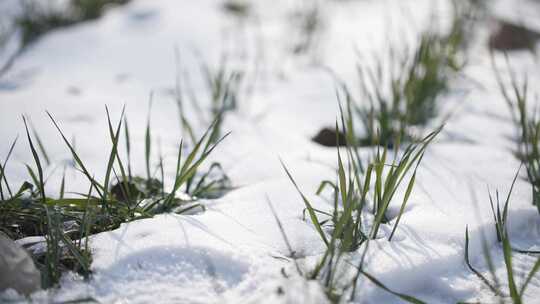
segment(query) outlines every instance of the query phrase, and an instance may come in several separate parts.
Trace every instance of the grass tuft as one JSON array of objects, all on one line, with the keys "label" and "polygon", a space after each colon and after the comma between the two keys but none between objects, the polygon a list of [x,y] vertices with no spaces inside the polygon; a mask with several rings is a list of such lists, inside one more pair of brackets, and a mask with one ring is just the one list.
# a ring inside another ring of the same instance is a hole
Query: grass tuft
[{"label": "grass tuft", "polygon": [[517,150],[515,154],[519,160],[523,162],[527,173],[527,177],[532,189],[533,204],[540,214],[540,111],[539,104],[531,105],[529,98],[530,96],[528,82],[526,77],[520,82],[510,68],[510,64],[506,56],[506,60],[510,77],[510,82],[509,86],[504,84],[501,76],[497,70],[492,56],[493,67],[495,71],[496,78],[502,95],[509,107],[512,119],[515,126],[518,131],[517,138]]},{"label": "grass tuft", "polygon": [[[497,238],[500,243],[498,247],[502,252],[506,275],[506,285],[501,284],[500,280],[497,276],[490,251],[484,236],[482,234],[482,240],[483,256],[487,263],[489,272],[493,281],[491,281],[472,266],[469,255],[469,235],[467,227],[465,234],[465,261],[468,267],[493,293],[500,301],[500,303],[504,303],[508,300],[515,304],[519,304],[523,303],[523,296],[526,289],[532,279],[540,269],[540,257],[538,257],[532,268],[528,272],[522,285],[519,288],[516,282],[516,276],[513,266],[513,250],[507,228],[507,212],[512,190],[516,182],[519,173],[519,169],[512,182],[511,188],[505,201],[502,212],[500,207],[499,196],[496,196],[496,207],[495,209],[493,199],[490,193],[490,203],[492,210],[496,228]],[[507,290],[503,289],[503,286],[507,286]]]},{"label": "grass tuft", "polygon": [[[117,124],[113,124],[108,108],[105,107],[109,134],[111,141],[111,148],[108,158],[103,162],[106,164],[103,182],[98,182],[76,151],[74,145],[67,139],[60,126],[51,113],[47,113],[71,154],[77,170],[88,179],[90,186],[88,193],[78,193],[82,198],[65,198],[65,168],[60,187],[59,199],[46,196],[43,165],[39,151],[45,156],[45,147],[28,125],[26,117],[22,117],[30,150],[34,160],[34,166],[26,165],[31,182],[24,182],[16,193],[10,187],[4,170],[17,140],[13,141],[7,156],[0,168],[0,183],[6,187],[0,187],[0,231],[5,232],[11,239],[19,239],[29,236],[43,236],[45,252],[29,248],[42,274],[44,288],[52,287],[57,285],[63,272],[69,270],[77,272],[85,278],[89,278],[91,274],[90,265],[92,261],[88,238],[92,234],[115,229],[122,223],[152,216],[159,213],[167,212],[184,213],[198,208],[204,210],[203,204],[197,201],[199,197],[217,197],[222,186],[212,175],[219,171],[224,174],[220,164],[212,164],[208,172],[201,174],[197,173],[207,158],[228,134],[224,135],[215,142],[211,142],[211,137],[216,134],[216,121],[211,125],[184,159],[182,155],[184,144],[180,143],[174,187],[170,192],[165,192],[163,160],[161,156],[158,168],[161,172],[161,180],[154,178],[153,173],[145,178],[132,175],[130,163],[127,171],[118,148],[122,130],[126,133],[128,160],[130,147],[128,125],[121,126],[126,120],[123,109]],[[150,168],[150,158],[151,140],[149,135],[147,143],[148,168]],[[175,195],[181,191],[192,194],[192,197]],[[150,122],[146,131],[150,135]]]},{"label": "grass tuft", "polygon": [[[390,223],[387,215],[389,206],[394,200],[395,195],[407,176],[410,176],[398,216],[394,222],[392,230],[387,239],[391,241],[396,231],[408,200],[414,187],[416,172],[426,150],[428,146],[442,129],[441,127],[428,135],[418,142],[410,144],[401,155],[395,149],[393,160],[388,164],[388,148],[378,148],[374,159],[368,163],[365,170],[361,169],[361,161],[357,149],[349,144],[344,149],[344,154],[337,148],[337,173],[336,182],[329,180],[322,181],[316,193],[321,194],[328,186],[333,192],[333,203],[332,210],[328,211],[316,209],[307,197],[303,194],[286,165],[282,162],[284,170],[304,202],[305,208],[315,229],[326,246],[326,250],[321,259],[310,273],[306,274],[307,278],[320,280],[330,301],[335,303],[339,302],[346,290],[352,287],[354,296],[357,281],[360,276],[365,276],[378,286],[385,286],[363,270],[360,264],[358,273],[351,282],[344,283],[340,276],[344,263],[343,259],[346,254],[357,251],[364,244],[366,252],[369,240],[377,238],[379,228],[383,224]],[[341,110],[341,124],[344,134],[348,134],[354,138],[354,131],[346,128],[350,125],[350,121]],[[370,230],[364,222],[365,213],[371,198],[373,223]],[[424,303],[414,298],[394,292],[387,288],[382,288],[405,300],[414,303]],[[339,126],[336,121],[336,129],[339,134]]]},{"label": "grass tuft", "polygon": [[16,20],[16,22],[22,33],[22,48],[25,48],[45,34],[56,29],[73,25],[82,22],[96,19],[102,16],[106,8],[113,5],[122,5],[128,3],[130,0],[69,0],[67,7],[64,11],[55,9],[49,5],[38,4],[33,2],[27,1],[22,1],[23,15]]},{"label": "grass tuft", "polygon": [[350,87],[342,82],[341,87],[346,97],[347,103],[353,105],[348,115],[361,122],[364,134],[356,141],[360,146],[368,146],[375,145],[390,146],[398,142],[414,141],[419,139],[417,128],[424,127],[439,114],[439,105],[441,97],[449,91],[451,80],[457,76],[465,65],[464,56],[466,52],[467,44],[470,34],[467,27],[472,21],[467,9],[470,5],[465,2],[454,1],[454,12],[452,25],[447,33],[440,33],[430,28],[420,33],[417,45],[413,47],[407,46],[400,56],[397,49],[391,46],[386,55],[375,55],[373,67],[356,64],[360,94],[355,95]]}]

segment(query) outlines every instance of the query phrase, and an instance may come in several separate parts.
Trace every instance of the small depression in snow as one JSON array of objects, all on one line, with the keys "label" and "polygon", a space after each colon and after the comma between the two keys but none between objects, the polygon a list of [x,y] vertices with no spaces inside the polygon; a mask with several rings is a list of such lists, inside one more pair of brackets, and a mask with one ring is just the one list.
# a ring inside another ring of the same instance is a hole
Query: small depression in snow
[{"label": "small depression in snow", "polygon": [[119,260],[111,266],[97,271],[97,280],[109,281],[111,279],[116,282],[131,282],[141,280],[159,284],[174,282],[181,285],[188,285],[206,282],[214,286],[214,290],[221,291],[235,286],[241,282],[249,270],[250,266],[246,259],[226,252],[221,252],[214,249],[199,247],[175,247],[161,246],[147,249],[125,257]]}]

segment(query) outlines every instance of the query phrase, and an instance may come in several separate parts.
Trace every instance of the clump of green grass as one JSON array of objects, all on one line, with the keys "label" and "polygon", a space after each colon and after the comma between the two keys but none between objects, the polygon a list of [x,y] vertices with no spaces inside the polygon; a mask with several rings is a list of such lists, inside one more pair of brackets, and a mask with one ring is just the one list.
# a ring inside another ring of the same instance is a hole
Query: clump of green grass
[{"label": "clump of green grass", "polygon": [[63,13],[49,7],[42,7],[35,3],[31,2],[23,2],[23,14],[15,20],[17,27],[21,29],[21,35],[22,39],[21,44],[21,50],[49,31],[62,27],[68,26],[73,24],[72,18],[67,16],[67,14]]},{"label": "clump of green grass", "polygon": [[387,213],[389,207],[398,189],[404,180],[408,173],[413,173],[407,184],[406,191],[396,220],[388,239],[391,240],[396,230],[402,216],[410,195],[414,187],[417,169],[421,162],[427,147],[437,135],[442,128],[439,128],[422,139],[419,143],[411,144],[406,148],[402,156],[398,160],[397,151],[386,174],[385,171],[387,152],[387,148],[385,148],[382,155],[378,149],[374,162],[368,168],[368,174],[374,171],[375,185],[375,191],[373,195],[374,224],[371,233],[372,238],[376,238],[380,224],[388,222]]},{"label": "clump of green grass", "polygon": [[[244,83],[243,71],[230,66],[225,55],[221,59],[217,70],[213,70],[206,63],[201,63],[200,67],[207,89],[210,107],[208,110],[203,110],[200,106],[199,98],[194,92],[191,86],[189,73],[181,73],[180,55],[177,49],[176,54],[177,75],[174,96],[179,115],[180,128],[187,134],[192,145],[197,145],[195,122],[186,115],[186,105],[193,106],[199,124],[210,121],[213,127],[208,139],[207,145],[218,142],[223,134],[223,122],[227,114],[237,110],[244,93],[242,90]],[[232,183],[219,163],[213,162],[205,173],[195,172],[186,183],[186,193],[199,198],[215,198],[221,196],[232,188]]]},{"label": "clump of green grass", "polygon": [[418,40],[418,45],[412,48],[407,47],[401,56],[394,47],[390,47],[387,55],[375,59],[375,67],[365,67],[358,64],[357,69],[361,94],[354,97],[351,89],[342,83],[342,87],[348,101],[354,105],[353,115],[361,122],[364,132],[363,136],[358,140],[358,144],[365,146],[380,144],[384,146],[390,145],[398,141],[403,142],[418,139],[418,135],[414,133],[414,128],[425,126],[438,115],[440,97],[449,91],[451,79],[457,75],[464,65],[464,56],[468,35],[466,29],[469,20],[464,9],[464,5],[454,1],[454,16],[451,28],[447,33],[440,33],[431,29],[426,30],[421,33]]},{"label": "clump of green grass", "polygon": [[[500,303],[506,303],[507,300],[515,304],[520,304],[524,302],[523,297],[526,289],[536,274],[540,269],[540,258],[538,258],[524,280],[522,285],[518,288],[516,277],[512,264],[513,254],[514,249],[512,248],[510,239],[507,228],[507,215],[511,194],[517,178],[519,174],[516,174],[502,210],[498,194],[496,197],[496,209],[494,206],[494,201],[490,193],[490,203],[494,219],[496,232],[497,236],[503,256],[506,273],[507,289],[503,288],[506,284],[501,284],[501,279],[497,277],[494,263],[484,236],[482,234],[482,248],[484,257],[490,274],[491,280],[486,277],[482,273],[472,266],[469,255],[469,239],[468,228],[466,229],[465,238],[465,261],[470,271],[482,281],[482,283],[492,291],[495,297],[499,299]],[[520,253],[530,253],[523,251],[517,251]]]},{"label": "clump of green grass", "polygon": [[[11,216],[19,220],[29,217],[40,225],[39,229],[44,229],[46,249],[43,255],[33,256],[42,273],[42,285],[46,288],[54,286],[59,282],[62,270],[73,270],[88,278],[90,274],[91,255],[88,245],[89,230],[87,229],[90,217],[87,208],[84,213],[78,230],[67,231],[65,223],[74,222],[67,219],[73,215],[61,212],[56,204],[51,204],[50,200],[45,196],[45,185],[42,164],[27,125],[26,118],[22,117],[30,149],[32,153],[37,171],[36,175],[29,165],[26,165],[36,183],[37,190],[28,197],[23,196],[24,191],[31,190],[32,186],[25,182],[16,195],[7,200],[2,199],[0,207],[9,220]],[[2,222],[2,231],[9,231]],[[8,210],[4,209],[8,204]],[[24,208],[18,208],[17,204]],[[89,196],[92,194],[90,189]]]},{"label": "clump of green grass", "polygon": [[83,21],[96,19],[102,16],[107,7],[127,4],[131,0],[72,0],[71,4],[71,8],[74,12],[75,18],[78,20]]},{"label": "clump of green grass", "polygon": [[[390,221],[387,214],[391,203],[399,188],[404,182],[406,177],[411,174],[401,206],[392,231],[387,239],[391,240],[396,230],[414,186],[417,169],[428,146],[440,131],[440,128],[432,132],[417,143],[410,143],[401,155],[398,149],[394,150],[392,162],[388,162],[389,151],[387,147],[377,149],[374,159],[370,161],[365,172],[361,171],[352,146],[346,146],[347,167],[344,162],[339,148],[337,154],[338,163],[337,184],[329,180],[322,181],[317,191],[318,195],[327,187],[331,187],[334,193],[332,212],[325,212],[314,209],[309,201],[301,192],[288,169],[284,166],[285,171],[299,192],[306,206],[306,210],[325,244],[329,246],[329,241],[322,225],[331,222],[332,230],[336,238],[342,241],[341,246],[346,251],[355,251],[367,237],[373,239],[377,237],[380,225]],[[366,234],[362,232],[362,214],[371,197],[371,211],[374,217],[374,221],[370,233]],[[317,214],[321,214],[330,217],[331,221],[319,221]],[[373,183],[375,188],[371,189]]]},{"label": "clump of green grass", "polygon": [[[75,149],[74,145],[66,138],[59,124],[50,113],[47,113],[71,154],[77,170],[88,179],[90,186],[88,193],[78,193],[82,198],[65,198],[65,177],[63,177],[58,198],[47,197],[45,190],[45,179],[41,154],[46,157],[45,147],[35,132],[30,132],[25,118],[23,118],[27,137],[36,166],[26,166],[32,182],[25,182],[16,192],[10,185],[5,173],[6,166],[17,140],[13,141],[6,158],[0,166],[0,230],[15,240],[29,236],[45,236],[46,251],[34,253],[34,258],[43,275],[44,288],[56,285],[65,270],[73,270],[88,278],[90,274],[91,253],[88,244],[88,237],[93,234],[118,228],[120,224],[166,212],[184,213],[197,208],[205,208],[196,200],[200,197],[214,197],[220,185],[210,177],[212,170],[218,170],[220,165],[212,165],[207,173],[200,175],[197,171],[216,147],[228,134],[224,135],[215,142],[210,140],[217,130],[217,123],[213,123],[196,143],[187,155],[183,156],[183,140],[178,151],[174,186],[167,192],[164,187],[163,161],[161,156],[158,167],[162,179],[156,179],[149,169],[146,178],[134,176],[131,170],[129,131],[127,124],[124,126],[128,161],[127,168],[120,155],[118,149],[123,122],[127,122],[123,112],[117,125],[113,125],[108,109],[106,109],[111,148],[106,164],[104,181],[96,180]],[[150,168],[151,138],[150,122],[148,124],[146,150],[147,168]],[[181,190],[194,195],[190,198],[182,197],[177,195]]]},{"label": "clump of green grass", "polygon": [[[365,171],[361,169],[361,161],[357,156],[356,147],[347,144],[345,158],[338,147],[337,154],[337,178],[335,183],[329,180],[322,181],[316,193],[320,194],[327,186],[333,189],[333,205],[330,211],[316,209],[306,196],[302,192],[286,166],[282,163],[286,173],[300,195],[305,205],[307,213],[317,232],[326,246],[326,251],[314,270],[307,274],[308,279],[319,279],[324,286],[329,299],[333,302],[338,303],[347,289],[352,288],[352,296],[359,276],[365,276],[379,286],[385,286],[363,270],[362,263],[358,267],[358,273],[351,282],[342,283],[340,271],[344,263],[343,258],[345,254],[357,251],[364,244],[366,249],[370,239],[377,238],[380,225],[389,223],[388,210],[398,190],[408,177],[407,187],[391,232],[387,239],[391,241],[396,231],[415,183],[416,172],[426,149],[440,131],[439,128],[416,143],[411,143],[401,155],[396,148],[392,162],[388,162],[388,148],[378,149],[373,160],[368,163]],[[342,111],[341,120],[344,133],[354,137],[352,130],[346,130],[351,121],[345,118]],[[370,228],[365,220],[365,213],[371,202],[373,221]],[[340,131],[337,122],[336,130]]]},{"label": "clump of green grass", "polygon": [[194,144],[196,137],[194,128],[195,122],[186,115],[186,106],[191,106],[195,112],[198,119],[198,123],[208,123],[214,121],[216,122],[216,132],[212,132],[211,141],[216,142],[222,133],[222,124],[228,114],[238,111],[244,99],[250,94],[253,87],[253,83],[249,84],[245,76],[246,71],[240,67],[231,63],[226,53],[222,53],[216,69],[211,68],[210,65],[203,61],[200,64],[200,73],[206,87],[206,96],[209,106],[207,109],[201,108],[200,96],[195,93],[192,87],[190,74],[181,70],[180,57],[178,50],[176,50],[176,80],[174,96],[178,109],[180,125],[181,129],[186,132]]},{"label": "clump of green grass", "polygon": [[130,0],[70,0],[65,11],[60,11],[47,6],[39,5],[33,2],[22,1],[23,11],[23,15],[16,19],[16,24],[21,29],[22,35],[22,46],[23,48],[35,41],[46,33],[59,28],[68,26],[85,21],[100,18],[108,6],[115,5],[122,5],[128,3]]},{"label": "clump of green grass", "polygon": [[[218,128],[218,132],[221,128],[221,125],[225,115],[238,109],[240,101],[239,101],[241,93],[240,90],[243,79],[243,72],[230,66],[226,56],[223,56],[216,70],[212,69],[208,64],[201,64],[202,75],[204,75],[207,90],[210,94],[211,105],[210,110],[213,119],[217,120]],[[215,136],[219,136],[219,131]],[[213,137],[214,141],[218,137]]]},{"label": "clump of green grass", "polygon": [[526,78],[521,83],[510,69],[510,65],[507,58],[508,71],[510,76],[510,86],[505,85],[494,64],[495,74],[502,94],[509,107],[513,122],[518,130],[517,143],[517,150],[515,154],[524,164],[527,173],[527,177],[532,189],[533,205],[537,207],[540,214],[540,109],[538,104],[534,105],[530,104],[530,96],[528,86],[528,82]]}]

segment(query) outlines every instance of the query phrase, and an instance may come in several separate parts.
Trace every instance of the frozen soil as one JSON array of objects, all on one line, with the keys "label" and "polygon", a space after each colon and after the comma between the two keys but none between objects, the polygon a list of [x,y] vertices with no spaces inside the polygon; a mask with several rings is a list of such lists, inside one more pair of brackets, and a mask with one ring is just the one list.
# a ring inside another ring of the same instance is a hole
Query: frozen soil
[{"label": "frozen soil", "polygon": [[[182,68],[193,75],[194,90],[203,102],[207,93],[198,74],[200,58],[215,64],[226,50],[236,65],[246,67],[247,74],[258,78],[252,95],[242,101],[238,111],[227,116],[223,129],[233,131],[211,157],[221,162],[236,188],[219,199],[205,201],[207,212],[190,215],[165,214],[123,225],[119,229],[91,237],[93,277],[87,282],[73,274],[65,275],[58,290],[38,292],[31,297],[38,302],[57,301],[91,297],[105,303],[322,303],[326,301],[319,285],[296,276],[286,246],[267,203],[267,196],[275,208],[301,264],[307,267],[324,252],[324,245],[310,223],[302,220],[303,203],[278,162],[281,157],[303,190],[323,210],[332,208],[326,200],[313,194],[322,180],[335,178],[336,149],[319,146],[309,140],[323,127],[334,125],[338,111],[332,72],[353,85],[358,51],[364,63],[370,65],[370,53],[384,51],[389,41],[410,41],[423,28],[431,24],[433,10],[442,28],[448,20],[448,2],[423,0],[389,1],[325,1],[322,5],[323,28],[313,49],[301,56],[290,53],[296,35],[290,17],[301,1],[254,1],[252,16],[240,20],[224,12],[220,1],[133,0],[129,5],[109,10],[103,18],[49,33],[18,58],[15,67],[0,80],[0,156],[3,160],[11,141],[22,132],[21,113],[30,117],[54,161],[47,170],[49,195],[57,193],[61,176],[55,168],[70,162],[70,154],[43,111],[51,111],[69,137],[75,137],[77,150],[97,178],[105,173],[109,143],[104,105],[108,105],[115,118],[125,103],[132,133],[135,171],[143,173],[144,132],[149,94],[153,90],[152,131],[164,153],[168,178],[174,175],[175,151],[182,137],[172,92],[176,78],[174,48],[179,49]],[[489,291],[467,268],[463,260],[465,227],[469,227],[472,263],[487,274],[480,243],[482,232],[487,238],[498,270],[504,278],[504,264],[494,232],[487,191],[498,189],[504,197],[520,164],[513,156],[515,130],[507,107],[497,87],[487,47],[490,22],[478,27],[463,76],[452,80],[452,91],[441,100],[441,113],[454,112],[438,139],[430,146],[418,172],[417,183],[393,243],[383,239],[371,242],[367,262],[369,272],[394,290],[415,296],[429,303],[454,303],[458,301],[491,301]],[[510,236],[521,249],[539,250],[540,218],[531,203],[530,185],[523,179],[517,180],[509,210]],[[540,29],[537,15],[540,5],[533,1],[498,0],[491,3],[492,15]],[[514,71],[527,74],[532,91],[540,93],[538,61],[526,51],[509,54]],[[26,143],[21,140],[6,171],[15,185],[28,178],[23,164],[33,162]],[[359,280],[358,303],[401,303],[397,299],[365,280]],[[87,191],[87,183],[82,175],[71,169],[67,182],[68,191]],[[526,255],[515,255],[516,272],[526,273],[535,260]],[[539,303],[540,280],[536,277],[526,293],[527,303]],[[504,68],[504,55],[495,54],[495,61]],[[437,127],[441,120],[432,122],[428,129]],[[12,8],[14,1],[6,1],[5,8]]]}]

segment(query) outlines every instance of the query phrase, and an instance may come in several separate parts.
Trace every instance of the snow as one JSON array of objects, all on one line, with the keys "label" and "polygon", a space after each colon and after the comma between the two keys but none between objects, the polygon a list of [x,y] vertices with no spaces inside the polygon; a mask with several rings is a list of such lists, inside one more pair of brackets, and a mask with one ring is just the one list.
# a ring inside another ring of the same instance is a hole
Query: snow
[{"label": "snow", "polygon": [[[448,1],[409,0],[405,1],[326,1],[323,7],[324,25],[319,44],[311,54],[292,56],[289,49],[294,37],[289,18],[301,1],[254,1],[255,17],[244,21],[244,26],[220,10],[221,1],[134,0],[128,5],[112,9],[101,19],[50,32],[24,53],[0,83],[0,93],[0,158],[4,159],[11,141],[22,134],[21,113],[31,118],[55,163],[47,169],[47,176],[71,157],[44,111],[52,112],[69,139],[74,135],[78,152],[97,179],[104,174],[110,144],[104,108],[106,104],[116,120],[125,103],[131,130],[135,172],[143,172],[144,131],[150,91],[154,92],[152,131],[164,152],[168,178],[174,174],[175,151],[182,135],[178,125],[176,104],[170,94],[175,82],[175,46],[180,50],[182,69],[188,70],[194,79],[194,89],[204,102],[205,88],[198,76],[198,59],[216,63],[224,49],[233,52],[245,44],[247,56],[233,56],[237,64],[250,68],[255,56],[263,57],[254,94],[240,105],[239,112],[227,116],[224,129],[233,131],[210,158],[220,161],[236,188],[222,198],[206,202],[208,211],[193,215],[161,215],[123,225],[118,229],[91,237],[93,278],[87,283],[71,273],[65,276],[59,290],[34,294],[35,301],[65,300],[90,296],[107,303],[326,303],[319,284],[296,276],[288,251],[267,203],[268,196],[278,215],[301,263],[308,265],[319,258],[325,247],[313,227],[301,218],[304,205],[279,163],[281,157],[306,195],[321,209],[331,208],[323,198],[313,195],[320,181],[335,178],[336,150],[320,147],[309,140],[320,128],[334,124],[338,112],[333,77],[324,66],[349,83],[356,83],[355,66],[358,51],[367,65],[371,54],[384,51],[390,41],[408,41],[430,21],[432,9],[445,13]],[[453,303],[457,301],[489,300],[490,293],[466,267],[463,260],[465,227],[469,227],[472,263],[486,273],[480,238],[484,232],[502,278],[505,265],[496,245],[487,189],[505,196],[520,163],[512,156],[514,128],[494,77],[486,45],[488,29],[479,28],[464,77],[453,81],[454,92],[444,99],[442,112],[455,111],[440,137],[430,146],[417,175],[417,184],[393,242],[378,240],[369,243],[368,271],[392,289],[415,296],[429,303]],[[530,186],[518,178],[509,212],[510,234],[522,248],[538,249],[540,218],[531,203]],[[527,1],[498,0],[493,5],[494,14],[535,27],[537,4]],[[21,137],[6,172],[15,185],[27,178],[23,163],[33,163],[27,144]],[[401,303],[398,299],[365,280],[361,280],[357,299],[359,303]],[[527,73],[533,91],[540,76],[537,63],[529,53],[510,54],[513,69]],[[69,191],[87,191],[85,177],[70,170],[67,181]],[[540,280],[535,279],[528,290],[528,303],[539,303]],[[61,177],[58,170],[48,179],[47,190],[50,195],[57,193]],[[515,255],[518,273],[530,268],[534,261],[530,257]],[[504,67],[503,55],[494,55],[499,67]],[[14,8],[14,1],[6,1],[5,8]],[[435,19],[444,23],[448,16],[442,15]]]}]

